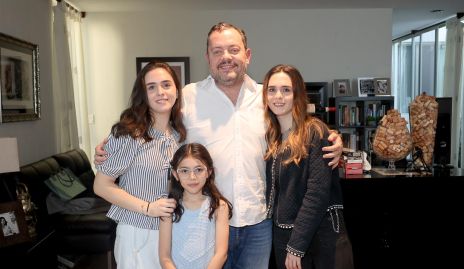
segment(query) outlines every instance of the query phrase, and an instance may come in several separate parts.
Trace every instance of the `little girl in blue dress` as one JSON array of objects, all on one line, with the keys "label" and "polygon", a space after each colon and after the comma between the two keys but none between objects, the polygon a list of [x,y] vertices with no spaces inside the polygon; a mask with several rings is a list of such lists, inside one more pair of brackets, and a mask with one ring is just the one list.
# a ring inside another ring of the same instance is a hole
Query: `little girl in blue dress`
[{"label": "little girl in blue dress", "polygon": [[176,152],[171,163],[172,172],[170,186],[170,196],[177,201],[177,206],[174,211],[173,218],[163,217],[160,222],[160,236],[159,257],[162,268],[176,268],[180,269],[187,268],[191,269],[222,268],[226,260],[227,256],[229,229],[229,220],[232,215],[232,205],[218,190],[214,182],[215,176],[212,159],[206,148],[200,144],[194,143],[181,146]]}]

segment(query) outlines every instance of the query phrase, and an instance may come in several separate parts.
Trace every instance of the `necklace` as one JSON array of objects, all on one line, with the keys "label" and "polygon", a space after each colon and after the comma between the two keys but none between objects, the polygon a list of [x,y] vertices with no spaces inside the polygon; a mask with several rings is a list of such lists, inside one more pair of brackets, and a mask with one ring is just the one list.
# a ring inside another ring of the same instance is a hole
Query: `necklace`
[{"label": "necklace", "polygon": [[291,128],[288,129],[284,131],[283,131],[281,135],[282,135],[282,142],[286,140],[287,140],[288,137],[291,131]]}]

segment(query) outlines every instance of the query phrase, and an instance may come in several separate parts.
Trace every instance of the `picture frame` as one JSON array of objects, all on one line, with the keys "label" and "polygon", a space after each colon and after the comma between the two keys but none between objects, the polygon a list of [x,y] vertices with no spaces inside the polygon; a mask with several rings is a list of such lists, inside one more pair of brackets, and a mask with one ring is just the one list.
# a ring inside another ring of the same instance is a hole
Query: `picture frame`
[{"label": "picture frame", "polygon": [[3,247],[20,243],[30,241],[27,224],[25,218],[25,214],[19,201],[14,201],[12,202],[0,203],[0,247]]},{"label": "picture frame", "polygon": [[39,50],[38,45],[1,33],[0,34],[0,100],[1,104],[0,123],[23,121],[40,120],[40,98],[39,100],[40,91],[38,58]]},{"label": "picture frame", "polygon": [[372,77],[361,77],[357,79],[358,92],[358,96],[360,97],[375,96],[374,78]]},{"label": "picture frame", "polygon": [[164,62],[168,64],[173,68],[177,75],[182,88],[183,87],[190,83],[190,68],[189,57],[136,57],[136,67],[137,75],[141,71],[144,66],[150,62],[156,61],[160,62]]},{"label": "picture frame", "polygon": [[375,95],[391,95],[390,78],[375,78],[374,81]]},{"label": "picture frame", "polygon": [[337,79],[333,81],[333,92],[335,97],[342,96],[351,96],[351,92],[350,81],[349,79]]}]

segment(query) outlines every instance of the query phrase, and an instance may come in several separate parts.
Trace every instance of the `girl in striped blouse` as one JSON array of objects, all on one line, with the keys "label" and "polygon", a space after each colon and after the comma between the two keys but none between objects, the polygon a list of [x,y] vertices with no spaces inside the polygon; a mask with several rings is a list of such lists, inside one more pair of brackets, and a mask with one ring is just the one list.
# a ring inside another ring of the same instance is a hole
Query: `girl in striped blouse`
[{"label": "girl in striped blouse", "polygon": [[181,109],[182,94],[179,81],[174,71],[167,63],[148,63],[139,73],[134,84],[130,100],[130,107],[123,111],[118,122],[113,125],[105,149],[108,154],[108,160],[96,166],[97,170],[94,185],[95,193],[113,204],[107,215],[118,223],[114,251],[118,269],[160,268],[158,255],[159,227],[159,217],[171,217],[176,205],[176,200],[166,197],[169,172],[169,163],[174,153],[185,139],[186,135],[186,130],[182,122]]}]

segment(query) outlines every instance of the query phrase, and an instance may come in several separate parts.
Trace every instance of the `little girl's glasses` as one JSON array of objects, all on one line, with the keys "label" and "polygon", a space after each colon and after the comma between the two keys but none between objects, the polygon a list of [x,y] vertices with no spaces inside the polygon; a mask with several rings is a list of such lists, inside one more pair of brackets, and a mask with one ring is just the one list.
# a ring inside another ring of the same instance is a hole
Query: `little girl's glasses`
[{"label": "little girl's glasses", "polygon": [[192,170],[188,168],[180,168],[176,170],[178,175],[182,178],[186,178],[190,176],[192,172],[196,176],[194,177],[199,177],[204,176],[207,170],[207,168],[203,166],[198,166],[200,167],[196,167]]}]

